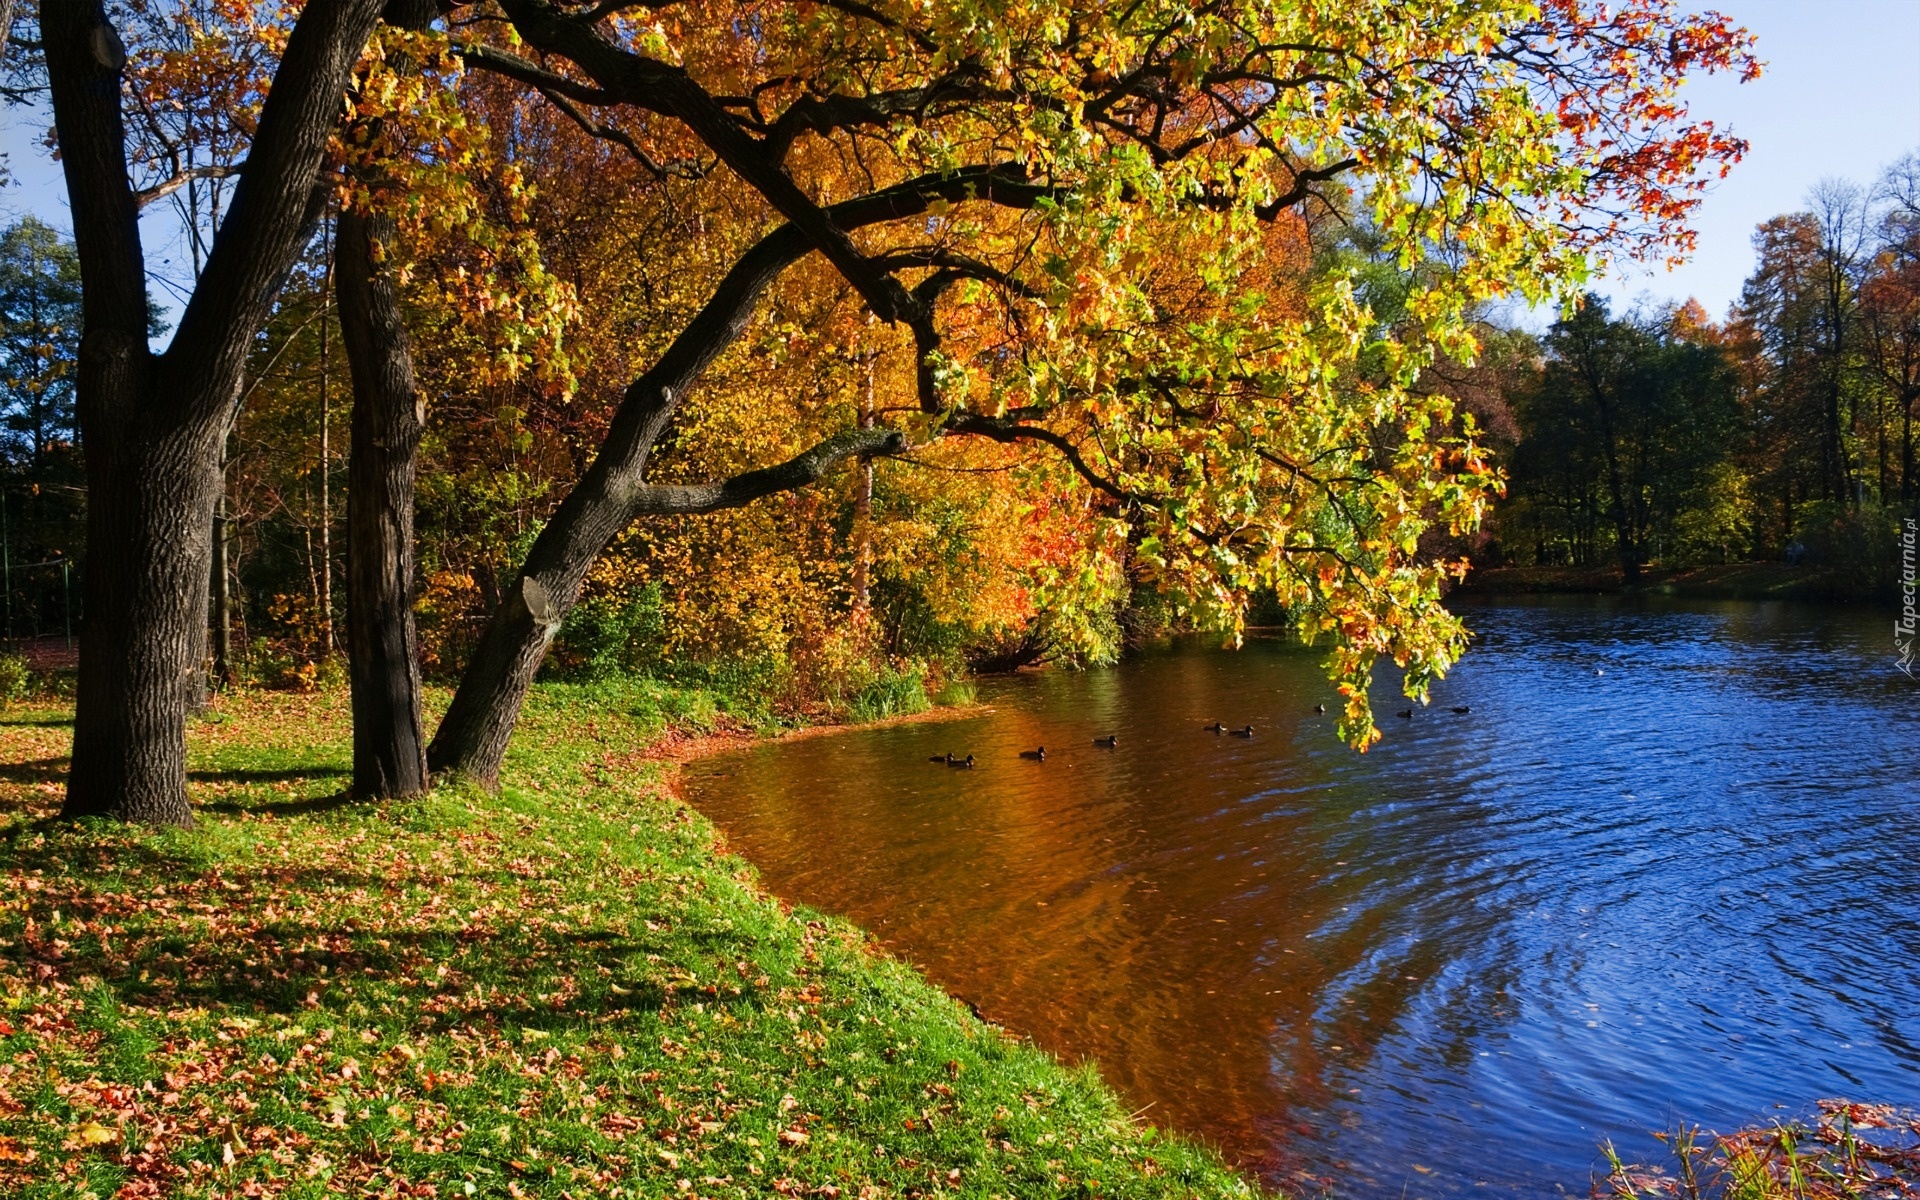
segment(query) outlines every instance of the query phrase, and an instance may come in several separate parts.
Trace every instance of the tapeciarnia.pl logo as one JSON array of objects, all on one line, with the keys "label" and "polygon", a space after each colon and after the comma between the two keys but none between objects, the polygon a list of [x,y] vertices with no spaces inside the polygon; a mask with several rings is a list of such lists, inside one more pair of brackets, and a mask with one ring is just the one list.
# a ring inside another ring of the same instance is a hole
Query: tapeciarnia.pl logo
[{"label": "tapeciarnia.pl logo", "polygon": [[1915,678],[1916,627],[1920,617],[1916,612],[1916,519],[1907,517],[1903,522],[1902,543],[1902,574],[1901,578],[1902,606],[1901,613],[1895,624],[1895,642],[1899,668],[1911,678]]}]

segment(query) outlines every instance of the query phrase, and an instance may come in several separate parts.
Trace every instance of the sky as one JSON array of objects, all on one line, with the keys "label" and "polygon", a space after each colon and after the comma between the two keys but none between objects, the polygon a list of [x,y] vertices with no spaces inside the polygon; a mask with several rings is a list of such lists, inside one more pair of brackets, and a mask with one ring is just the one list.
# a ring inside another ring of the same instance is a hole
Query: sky
[{"label": "sky", "polygon": [[[1684,96],[1697,116],[1711,119],[1751,142],[1749,154],[1708,196],[1693,220],[1699,239],[1692,260],[1673,271],[1632,266],[1601,282],[1598,289],[1620,308],[1641,301],[1698,299],[1715,317],[1725,314],[1752,265],[1751,233],[1762,220],[1800,207],[1809,190],[1824,177],[1839,177],[1869,185],[1885,166],[1908,152],[1920,151],[1920,0],[1698,0],[1688,7],[1714,6],[1754,33],[1767,68],[1761,79],[1745,85],[1726,75],[1691,81]],[[31,213],[64,230],[69,226],[60,174],[41,144],[45,115],[15,108],[0,115],[0,150],[14,182],[0,190],[0,216],[8,220]],[[172,275],[170,226],[148,233],[155,276]],[[1551,315],[1535,314],[1531,323],[1544,323]]]},{"label": "sky", "polygon": [[1760,221],[1801,207],[1809,190],[1824,177],[1839,177],[1870,185],[1885,166],[1907,153],[1920,151],[1920,0],[1719,0],[1710,4],[1755,34],[1766,68],[1761,78],[1745,85],[1728,75],[1689,81],[1683,95],[1696,116],[1711,119],[1750,141],[1749,153],[1708,196],[1692,221],[1699,239],[1692,260],[1675,270],[1635,268],[1607,280],[1599,289],[1618,305],[1646,295],[1658,300],[1696,298],[1716,317],[1724,315],[1753,264],[1750,236]]}]

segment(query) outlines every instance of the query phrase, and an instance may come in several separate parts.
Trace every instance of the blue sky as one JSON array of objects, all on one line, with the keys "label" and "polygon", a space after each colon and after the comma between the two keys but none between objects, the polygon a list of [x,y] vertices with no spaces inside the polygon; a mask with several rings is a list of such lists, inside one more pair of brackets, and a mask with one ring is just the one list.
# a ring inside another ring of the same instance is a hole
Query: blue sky
[{"label": "blue sky", "polygon": [[[1687,97],[1697,115],[1711,118],[1751,141],[1750,154],[1709,196],[1694,220],[1700,236],[1694,259],[1672,272],[1633,268],[1603,282],[1600,289],[1621,306],[1639,299],[1699,299],[1716,318],[1726,312],[1751,266],[1750,234],[1759,221],[1798,207],[1810,188],[1824,177],[1845,177],[1869,184],[1885,164],[1920,147],[1920,0],[1719,0],[1712,4],[1755,33],[1768,68],[1762,79],[1743,85],[1726,76],[1690,82]],[[0,215],[10,218],[30,212],[64,229],[67,225],[64,189],[40,142],[45,117],[14,109],[1,117],[0,146],[15,182],[0,193]],[[167,236],[154,228],[149,252],[165,258]],[[171,273],[157,261],[156,274]]]},{"label": "blue sky", "polygon": [[1759,80],[1743,85],[1726,76],[1689,82],[1685,93],[1694,112],[1732,130],[1752,144],[1748,155],[1703,203],[1694,220],[1699,242],[1691,262],[1673,271],[1639,269],[1608,280],[1601,290],[1621,303],[1643,294],[1659,299],[1695,297],[1716,317],[1723,316],[1752,266],[1750,235],[1760,221],[1800,206],[1810,187],[1826,176],[1871,183],[1885,165],[1920,146],[1920,0],[1720,0],[1712,5],[1755,33],[1767,70]]}]

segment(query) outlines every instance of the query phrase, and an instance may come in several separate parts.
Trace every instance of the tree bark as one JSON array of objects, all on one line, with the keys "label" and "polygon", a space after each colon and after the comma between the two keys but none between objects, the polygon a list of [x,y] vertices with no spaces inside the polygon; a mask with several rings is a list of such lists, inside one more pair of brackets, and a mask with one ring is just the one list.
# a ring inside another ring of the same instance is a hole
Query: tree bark
[{"label": "tree bark", "polygon": [[186,825],[193,820],[185,789],[185,721],[203,688],[214,503],[220,492],[220,455],[249,350],[318,214],[318,171],[349,73],[379,14],[377,0],[313,0],[301,13],[264,106],[245,174],[167,351],[157,357],[148,349],[146,276],[134,195],[129,180],[120,91],[126,51],[99,1],[69,0],[40,9],[55,120],[82,274],[84,315],[76,393],[89,482],[86,623],[82,635],[73,756],[64,813],[101,814],[144,823]]},{"label": "tree bark", "polygon": [[391,278],[377,259],[378,248],[395,245],[392,219],[349,210],[339,217],[337,246],[339,315],[353,384],[349,461],[347,599],[348,656],[353,718],[353,791],[362,797],[401,797],[423,793],[427,785],[425,739],[420,706],[421,683],[413,608],[415,475],[422,414],[408,339]]}]

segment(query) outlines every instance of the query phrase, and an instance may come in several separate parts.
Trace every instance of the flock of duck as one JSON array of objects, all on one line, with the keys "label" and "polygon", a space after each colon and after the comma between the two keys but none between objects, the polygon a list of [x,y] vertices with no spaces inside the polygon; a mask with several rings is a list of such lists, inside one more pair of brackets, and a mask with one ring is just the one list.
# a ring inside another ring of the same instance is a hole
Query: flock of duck
[{"label": "flock of duck", "polygon": [[[973,769],[978,764],[975,755],[969,753],[962,757],[949,753],[931,756],[930,762],[954,768]],[[1249,724],[1239,728],[1231,728],[1216,720],[1201,728],[1205,732],[1249,739],[1255,736],[1254,726]],[[1044,762],[1048,755],[1043,744],[1035,749],[1019,751],[1019,758]],[[1118,744],[1117,733],[1093,738],[1093,746],[1103,748],[1116,748]],[[1471,706],[1461,705],[1450,708],[1454,714],[1467,714]],[[1397,712],[1397,717],[1410,719],[1414,711],[1410,708]],[[1315,705],[1314,712],[1324,714],[1327,709],[1323,703]]]}]

